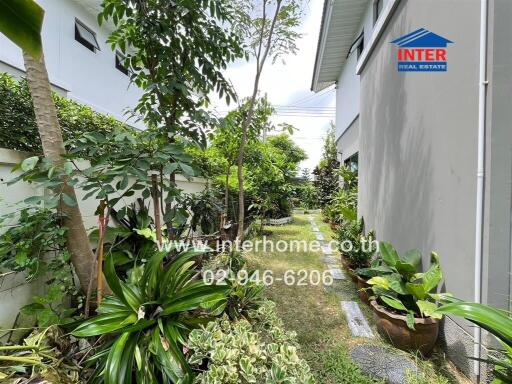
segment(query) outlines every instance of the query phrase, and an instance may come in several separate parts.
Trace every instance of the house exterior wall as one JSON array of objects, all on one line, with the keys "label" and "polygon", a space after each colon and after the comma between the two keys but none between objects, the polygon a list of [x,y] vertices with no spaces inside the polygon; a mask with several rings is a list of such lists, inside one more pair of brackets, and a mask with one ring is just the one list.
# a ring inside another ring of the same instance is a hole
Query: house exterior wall
[{"label": "house exterior wall", "polygon": [[487,115],[486,204],[483,281],[483,300],[496,307],[512,310],[512,254],[511,250],[512,238],[511,214],[512,204],[512,131],[511,127],[512,115],[512,46],[509,41],[512,34],[512,26],[510,22],[512,15],[512,2],[505,0],[494,0],[489,2],[489,26],[488,37],[489,45],[488,66]]},{"label": "house exterior wall", "polygon": [[340,138],[359,114],[360,86],[360,81],[359,77],[356,73],[357,55],[355,50],[349,57],[340,75],[336,89],[336,139]]},{"label": "house exterior wall", "polygon": [[[100,28],[98,24],[96,15],[88,11],[77,2],[69,0],[35,0],[46,10],[42,32],[43,49],[50,80],[55,88],[70,98],[90,106],[98,112],[109,114],[121,121],[128,121],[124,113],[127,108],[134,108],[141,94],[141,90],[134,85],[130,85],[129,77],[115,68],[115,54],[106,42],[110,32],[106,23]],[[24,65],[21,50],[3,35],[0,34],[0,70],[19,76],[24,73]],[[75,24],[75,17],[95,32],[101,51],[92,52],[75,40],[74,28]],[[134,127],[143,128],[143,124],[132,121],[127,122]]]},{"label": "house exterior wall", "polygon": [[[375,229],[379,239],[391,242],[402,252],[414,248],[423,250],[425,267],[429,263],[428,254],[433,250],[439,253],[445,277],[442,289],[462,299],[473,300],[474,288],[474,256],[477,152],[479,31],[480,1],[476,0],[409,0],[400,2],[361,74],[359,180],[359,214],[365,217],[368,228]],[[397,72],[396,48],[388,42],[421,27],[426,28],[455,42],[448,49],[448,73],[431,73]],[[469,375],[472,364],[464,357],[472,355],[471,327],[459,319],[446,319],[444,327],[444,342],[450,356]],[[453,15],[459,15],[455,23]]]},{"label": "house exterior wall", "polygon": [[350,157],[355,154],[359,152],[359,119],[357,116],[350,125],[338,139],[336,143],[340,162],[342,164]]}]

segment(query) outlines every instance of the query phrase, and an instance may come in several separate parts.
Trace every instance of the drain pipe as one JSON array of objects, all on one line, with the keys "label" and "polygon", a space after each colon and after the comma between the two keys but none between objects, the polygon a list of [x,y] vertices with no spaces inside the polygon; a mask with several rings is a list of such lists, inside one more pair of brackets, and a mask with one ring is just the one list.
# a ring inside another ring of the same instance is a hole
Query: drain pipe
[{"label": "drain pipe", "polygon": [[[485,182],[485,150],[486,128],[486,93],[488,81],[486,77],[487,53],[487,26],[488,18],[487,14],[488,6],[488,0],[481,0],[480,31],[479,73],[479,98],[478,121],[478,163],[477,174],[476,219],[475,254],[475,271],[474,282],[475,286],[474,295],[474,301],[481,304],[482,298],[482,275],[483,253],[483,234],[484,204],[485,198],[484,194]],[[482,336],[480,327],[474,327],[474,357],[478,359],[481,358],[481,346]],[[481,371],[480,361],[474,360],[474,372],[479,383]]]}]

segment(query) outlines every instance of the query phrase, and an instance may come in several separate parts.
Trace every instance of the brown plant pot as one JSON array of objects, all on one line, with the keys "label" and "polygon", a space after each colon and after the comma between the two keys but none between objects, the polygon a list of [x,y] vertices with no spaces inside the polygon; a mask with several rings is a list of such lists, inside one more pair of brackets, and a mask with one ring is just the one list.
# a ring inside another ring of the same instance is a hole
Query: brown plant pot
[{"label": "brown plant pot", "polygon": [[365,289],[370,288],[372,286],[368,284],[366,279],[363,278],[356,274],[358,295],[361,301],[367,305],[370,305],[370,296],[367,290]]},{"label": "brown plant pot", "polygon": [[394,313],[379,305],[376,301],[372,300],[370,304],[375,314],[377,325],[377,329],[382,336],[390,341],[393,346],[399,349],[412,352],[419,351],[425,357],[430,356],[438,338],[440,320],[429,317],[427,318],[415,318],[415,330],[409,329],[406,323],[406,316]]},{"label": "brown plant pot", "polygon": [[348,262],[342,254],[341,261],[343,266],[349,276],[353,282],[357,284],[357,276],[355,272],[350,266]]}]

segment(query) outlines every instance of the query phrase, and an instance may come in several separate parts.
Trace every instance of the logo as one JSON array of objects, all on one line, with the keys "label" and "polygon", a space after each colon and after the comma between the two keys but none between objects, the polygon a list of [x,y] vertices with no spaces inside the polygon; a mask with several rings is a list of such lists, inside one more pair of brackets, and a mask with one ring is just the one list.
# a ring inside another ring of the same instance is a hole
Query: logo
[{"label": "logo", "polygon": [[447,45],[453,42],[445,38],[423,28],[421,28],[390,42],[398,46],[397,52],[398,68],[398,72],[447,72]]}]

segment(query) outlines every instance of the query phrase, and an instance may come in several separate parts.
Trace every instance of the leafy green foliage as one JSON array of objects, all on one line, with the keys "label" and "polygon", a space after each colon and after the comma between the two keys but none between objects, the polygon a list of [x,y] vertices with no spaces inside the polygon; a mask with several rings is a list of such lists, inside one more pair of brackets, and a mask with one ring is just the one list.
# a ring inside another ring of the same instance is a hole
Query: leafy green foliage
[{"label": "leafy green foliage", "polygon": [[426,272],[418,272],[421,265],[421,253],[417,250],[409,251],[401,257],[390,243],[380,242],[380,252],[382,265],[371,268],[367,271],[359,271],[363,273],[368,272],[377,275],[368,280],[368,284],[372,285],[373,293],[378,300],[387,307],[407,315],[407,324],[409,328],[414,329],[414,319],[419,316],[426,317],[441,318],[441,314],[437,310],[437,295],[433,294],[443,277],[439,261],[439,256],[432,251],[431,260],[432,264]]},{"label": "leafy green foliage", "polygon": [[338,170],[340,164],[337,158],[337,152],[335,140],[335,127],[332,125],[324,141],[322,158],[318,166],[312,171],[315,176],[314,184],[317,190],[319,202],[322,207],[328,205],[331,201],[336,191],[338,191],[340,184],[340,180]]},{"label": "leafy green foliage", "polygon": [[[31,97],[26,80],[16,80],[8,74],[0,73],[0,147],[39,154],[42,150],[34,114]],[[111,135],[114,129],[130,130],[126,126],[113,118],[93,111],[91,108],[53,93],[53,97],[57,108],[58,117],[64,138],[68,144],[68,148],[73,146],[76,138],[87,132],[102,132],[107,135]]]},{"label": "leafy green foliage", "polygon": [[293,195],[293,189],[298,172],[298,164],[307,158],[305,151],[294,143],[288,134],[283,133],[269,137],[267,141],[258,143],[248,149],[247,153],[246,188],[255,198],[250,209],[255,210],[260,217],[266,217],[277,218],[289,216],[293,207],[291,199]]},{"label": "leafy green foliage", "polygon": [[[46,327],[53,324],[61,324],[71,321],[71,317],[81,306],[81,298],[75,284],[69,254],[65,246],[65,228],[61,226],[62,216],[47,209],[27,207],[16,212],[0,218],[0,222],[6,223],[16,221],[14,225],[6,225],[6,230],[0,238],[0,268],[12,271],[26,273],[26,280],[29,282],[44,278],[46,294],[34,296],[33,303],[22,308],[21,312],[25,315],[34,317],[40,327]],[[65,301],[69,298],[73,299],[76,308],[68,308]]]},{"label": "leafy green foliage", "polygon": [[339,168],[338,174],[339,172],[343,186],[333,193],[330,203],[324,206],[323,213],[330,223],[341,225],[346,222],[357,220],[358,179],[357,172],[351,170],[347,167],[344,166]]},{"label": "leafy green foliage", "polygon": [[226,299],[226,286],[205,284],[203,280],[197,280],[193,258],[205,252],[191,250],[181,253],[165,264],[166,252],[155,253],[140,272],[131,274],[131,279],[122,282],[116,274],[112,257],[107,258],[105,269],[105,277],[114,295],[104,299],[98,310],[99,315],[81,323],[72,333],[75,337],[89,337],[107,335],[110,341],[103,345],[100,351],[90,359],[90,363],[96,365],[93,382],[116,383],[130,382],[133,374],[137,383],[166,382],[191,383],[192,373],[184,355],[183,349],[189,330],[220,308]]},{"label": "leafy green foliage", "polygon": [[369,267],[377,248],[375,241],[376,237],[373,231],[366,233],[364,220],[362,217],[360,220],[348,221],[344,222],[337,230],[335,233],[335,237],[340,247],[340,251],[348,262],[351,268],[355,269]]},{"label": "leafy green foliage", "polygon": [[271,384],[284,383],[309,384],[314,382],[307,364],[299,358],[294,334],[283,331],[282,324],[276,318],[274,311],[275,304],[267,302],[256,311],[252,312],[254,323],[244,320],[233,323],[226,318],[219,319],[191,332],[187,344],[192,352],[189,360],[192,365],[198,368],[206,362],[208,370],[199,374],[194,383],[207,384],[228,384],[261,383]]},{"label": "leafy green foliage", "polygon": [[206,188],[205,190],[199,193],[189,195],[186,199],[186,207],[193,213],[190,222],[190,226],[191,230],[196,231],[200,230],[202,234],[212,234],[218,231],[219,225],[219,220],[220,216],[223,211],[223,208],[219,194],[212,188]]},{"label": "leafy green foliage", "polygon": [[227,29],[233,17],[233,10],[229,3],[212,0],[170,2],[166,0],[135,2],[128,0],[104,0],[98,19],[100,25],[104,21],[111,21],[116,27],[108,39],[113,49],[118,49],[125,57],[124,66],[129,69],[131,80],[145,92],[135,108],[135,113],[142,117],[149,127],[163,127],[165,134],[172,137],[178,133],[198,139],[204,127],[210,124],[210,118],[204,107],[209,104],[209,96],[213,91],[229,102],[237,97],[222,72],[230,62],[242,57],[244,53],[237,35]]},{"label": "leafy green foliage", "polygon": [[441,306],[436,312],[447,314],[463,317],[481,327],[497,338],[503,346],[503,350],[497,351],[496,355],[490,354],[489,358],[485,361],[494,365],[494,374],[495,378],[492,384],[507,384],[512,383],[512,319],[511,314],[505,311],[493,308],[483,304],[458,301]]},{"label": "leafy green foliage", "polygon": [[42,54],[41,32],[44,16],[44,10],[33,0],[7,0],[0,3],[0,32],[4,34],[24,51],[28,53],[36,59],[40,58]]}]

